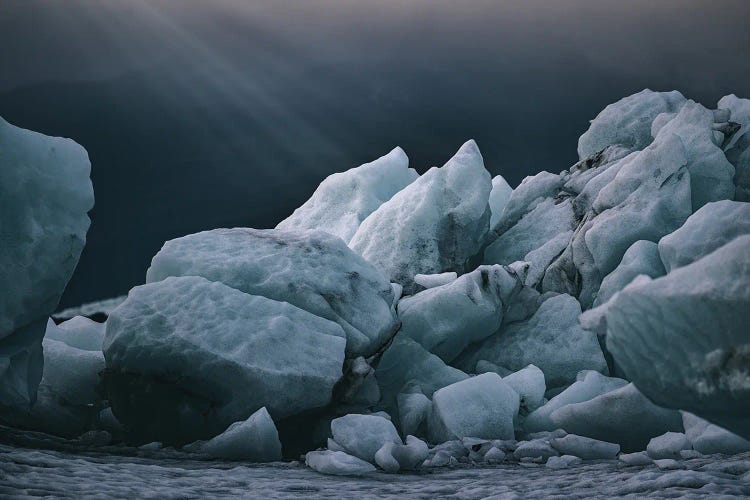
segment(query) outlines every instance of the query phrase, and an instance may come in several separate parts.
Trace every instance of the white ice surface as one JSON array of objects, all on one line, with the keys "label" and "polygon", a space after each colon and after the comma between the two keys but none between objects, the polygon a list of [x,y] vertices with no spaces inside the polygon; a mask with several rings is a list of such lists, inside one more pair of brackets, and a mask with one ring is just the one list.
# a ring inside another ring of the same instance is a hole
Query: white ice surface
[{"label": "white ice surface", "polygon": [[492,189],[489,198],[489,204],[491,211],[490,227],[492,228],[498,221],[510,199],[513,192],[513,189],[501,175],[498,175],[492,178]]},{"label": "white ice surface", "polygon": [[381,206],[364,221],[350,242],[351,248],[384,272],[391,280],[404,285],[405,293],[414,293],[413,277],[417,274],[434,274],[449,271],[463,271],[467,261],[477,253],[489,228],[490,211],[488,200],[492,186],[490,174],[485,170],[482,157],[474,140],[464,144],[455,155],[441,168],[432,168]]},{"label": "white ice surface", "polygon": [[345,476],[358,476],[370,473],[375,472],[375,466],[356,457],[340,451],[325,451],[313,451],[306,454],[305,461],[306,465],[315,471],[326,475]]},{"label": "white ice surface", "polygon": [[396,147],[389,153],[371,162],[343,172],[333,174],[324,179],[309,199],[290,216],[277,225],[276,229],[295,230],[313,229],[325,231],[339,237],[348,243],[364,219],[395,194],[419,177],[415,170],[408,168],[409,161],[406,154],[400,147]]},{"label": "white ice surface", "polygon": [[455,281],[458,277],[457,272],[444,272],[446,273],[432,274],[417,274],[413,277],[416,284],[428,289],[445,285]]},{"label": "white ice surface", "polygon": [[194,451],[214,457],[232,460],[240,460],[254,462],[271,462],[281,460],[282,449],[277,430],[273,420],[264,406],[251,415],[247,420],[231,424],[223,433],[204,442],[197,443],[194,447]]},{"label": "white ice surface", "polygon": [[691,444],[684,433],[678,432],[666,432],[665,434],[652,438],[648,444],[646,450],[650,458],[654,460],[665,459],[679,459],[681,451],[691,449]]},{"label": "white ice surface", "polygon": [[481,343],[477,349],[461,358],[459,366],[472,369],[478,360],[486,360],[512,370],[519,370],[530,364],[534,364],[544,372],[547,387],[556,387],[572,383],[580,370],[606,371],[606,363],[595,334],[582,329],[577,319],[581,312],[580,305],[576,299],[564,294],[547,299],[528,321],[506,325],[497,333]]},{"label": "white ice surface", "polygon": [[578,153],[581,160],[612,144],[620,145],[635,150],[644,149],[651,141],[651,124],[658,115],[665,112],[676,112],[685,103],[685,98],[678,91],[666,92],[656,92],[646,89],[609,105],[592,120],[590,127],[578,140]]},{"label": "white ice surface", "polygon": [[409,337],[421,344],[427,350],[437,355],[446,362],[452,361],[470,344],[481,340],[493,334],[501,325],[503,318],[503,307],[520,288],[521,282],[515,273],[511,273],[502,266],[482,266],[445,285],[426,290],[401,300],[398,305],[398,314],[402,323],[399,335]]},{"label": "white ice surface", "polygon": [[555,426],[563,429],[570,433],[619,444],[625,452],[643,451],[651,438],[669,431],[682,431],[682,419],[677,411],[657,407],[638,391],[632,383],[621,388],[611,391],[584,402],[566,405],[552,412],[550,417]]},{"label": "white ice surface", "polygon": [[221,282],[243,292],[289,303],[318,316],[337,322],[347,333],[347,355],[370,355],[388,340],[397,327],[397,321],[392,310],[393,294],[390,283],[382,274],[347,247],[341,239],[320,231],[259,230],[243,228],[206,231],[167,241],[153,259],[147,274],[147,282],[157,282],[169,276],[201,276],[212,281]]},{"label": "white ice surface", "polygon": [[539,368],[532,364],[526,367],[502,378],[519,396],[520,400],[520,407],[524,413],[530,412],[535,410],[541,406],[544,399],[544,395],[546,390],[544,374]]},{"label": "white ice surface", "polygon": [[747,370],[750,360],[750,286],[750,234],[737,238],[706,256],[655,280],[638,280],[618,294],[607,313],[607,345],[616,362],[647,396],[659,404],[692,412],[743,436],[750,437],[750,377]]},{"label": "white ice surface", "polygon": [[[115,415],[126,425],[147,426],[154,434],[176,432],[187,441],[218,434],[234,422],[246,419],[264,405],[275,418],[285,417],[301,411],[326,405],[330,400],[333,387],[342,375],[345,337],[340,325],[286,303],[247,294],[223,284],[195,276],[171,278],[132,289],[126,301],[113,311],[107,322],[104,351],[108,369],[123,376],[130,374],[163,380],[181,413],[179,420],[145,406],[141,408],[128,387],[113,389],[122,391],[122,406],[115,405]],[[204,404],[212,408],[209,413],[203,408]]]},{"label": "white ice surface", "polygon": [[371,463],[375,463],[375,455],[382,446],[387,442],[403,444],[396,429],[391,421],[380,416],[356,414],[349,414],[331,421],[331,432],[335,441],[352,455]]},{"label": "white ice surface", "polygon": [[671,135],[679,137],[683,144],[687,162],[687,168],[690,173],[691,195],[693,212],[709,202],[733,198],[735,188],[733,180],[735,169],[727,159],[721,148],[722,141],[717,141],[714,129],[714,112],[689,99],[683,106],[673,119],[664,125],[655,138],[656,143]]},{"label": "white ice surface", "polygon": [[667,272],[691,263],[710,253],[739,236],[750,234],[750,203],[723,200],[706,204],[689,217],[685,223],[678,229],[660,239],[658,243],[659,254]]},{"label": "white ice surface", "polygon": [[0,403],[11,406],[24,406],[33,402],[42,374],[41,342],[49,315],[54,311],[75,268],[85,243],[90,222],[87,213],[94,205],[94,194],[89,176],[91,166],[86,150],[70,139],[50,137],[14,126],[0,118],[0,240],[0,370]]},{"label": "white ice surface", "polygon": [[590,438],[573,434],[569,434],[563,437],[550,439],[550,444],[563,455],[572,455],[585,460],[608,459],[615,459],[620,450],[620,446],[617,444]]},{"label": "white ice surface", "polygon": [[432,442],[438,443],[458,438],[471,437],[490,439],[512,439],[514,435],[513,420],[519,409],[519,395],[495,373],[485,373],[437,390],[433,396],[433,410],[429,420],[429,431]]},{"label": "white ice surface", "polygon": [[447,365],[437,356],[430,353],[419,344],[408,337],[399,334],[389,348],[383,355],[376,369],[376,377],[381,390],[381,404],[387,410],[391,410],[396,403],[396,397],[409,382],[417,384],[426,396],[431,397],[436,390],[467,378],[466,373]]},{"label": "white ice surface", "polygon": [[76,316],[57,325],[51,320],[48,323],[45,338],[63,342],[72,347],[79,349],[90,351],[97,351],[101,352],[105,333],[105,324],[96,322],[84,316]]},{"label": "white ice surface", "polygon": [[620,263],[613,271],[604,278],[593,305],[597,306],[606,302],[617,292],[621,290],[637,276],[642,274],[655,278],[666,274],[659,252],[657,243],[645,240],[639,240],[632,244],[624,254]]}]

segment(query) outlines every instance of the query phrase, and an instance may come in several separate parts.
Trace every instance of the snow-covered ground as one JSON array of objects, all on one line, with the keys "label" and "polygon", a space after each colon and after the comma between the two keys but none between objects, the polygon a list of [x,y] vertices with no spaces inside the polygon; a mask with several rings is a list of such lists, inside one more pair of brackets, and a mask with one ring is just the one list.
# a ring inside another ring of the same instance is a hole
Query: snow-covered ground
[{"label": "snow-covered ground", "polygon": [[543,465],[530,463],[509,465],[475,467],[464,463],[454,468],[434,469],[427,472],[392,475],[378,472],[360,478],[327,476],[316,473],[298,462],[261,465],[238,462],[200,460],[182,453],[166,450],[152,451],[107,446],[97,448],[43,435],[2,428],[0,434],[0,498],[15,498],[47,496],[58,498],[301,498],[531,498],[606,498],[619,497],[642,498],[740,498],[750,496],[750,452],[729,457],[717,455],[681,461],[679,470],[660,470],[654,465],[628,467],[617,461],[589,462],[563,469],[551,469]]}]

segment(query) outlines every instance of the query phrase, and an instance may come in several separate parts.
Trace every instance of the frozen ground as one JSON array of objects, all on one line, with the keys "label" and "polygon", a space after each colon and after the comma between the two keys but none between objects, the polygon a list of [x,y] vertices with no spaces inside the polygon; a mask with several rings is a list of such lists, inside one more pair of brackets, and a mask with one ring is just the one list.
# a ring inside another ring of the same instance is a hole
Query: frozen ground
[{"label": "frozen ground", "polygon": [[567,469],[553,470],[542,465],[528,464],[488,467],[463,466],[420,473],[391,475],[375,473],[363,478],[345,478],[320,475],[295,462],[264,465],[202,460],[169,450],[151,451],[114,447],[97,447],[0,427],[0,498],[48,497],[63,498],[278,498],[543,498],[604,498],[619,497],[642,498],[741,498],[750,496],[750,453],[728,457],[714,456],[683,461],[679,470],[659,470],[656,466],[626,467],[616,462],[592,462]]}]

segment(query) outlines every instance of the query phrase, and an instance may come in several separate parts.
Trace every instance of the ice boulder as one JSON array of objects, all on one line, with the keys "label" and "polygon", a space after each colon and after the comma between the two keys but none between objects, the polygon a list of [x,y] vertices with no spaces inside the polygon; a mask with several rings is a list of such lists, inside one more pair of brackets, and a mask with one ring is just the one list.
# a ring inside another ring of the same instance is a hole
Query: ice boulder
[{"label": "ice boulder", "polygon": [[593,304],[597,306],[606,302],[617,292],[621,290],[633,280],[637,275],[645,275],[655,278],[663,276],[666,272],[660,256],[657,243],[645,240],[639,240],[632,244],[625,253],[616,269],[606,276],[603,280]]},{"label": "ice boulder", "polygon": [[567,405],[587,401],[606,393],[625,386],[628,382],[622,379],[611,377],[607,377],[598,372],[586,370],[579,373],[575,382],[551,399],[541,407],[529,414],[524,423],[526,432],[551,431],[557,427],[552,421],[550,416],[554,411]]},{"label": "ice boulder", "polygon": [[651,130],[652,122],[660,113],[675,113],[683,106],[686,100],[682,94],[676,91],[668,92],[655,92],[647,89],[609,105],[592,120],[590,127],[578,140],[578,154],[581,159],[588,157],[610,145],[620,145],[633,150],[642,150],[652,142]]},{"label": "ice boulder", "polygon": [[508,202],[498,221],[492,227],[492,236],[496,237],[509,229],[514,225],[526,214],[532,211],[541,203],[548,199],[553,198],[557,195],[563,184],[563,179],[558,175],[543,171],[535,175],[526,177],[512,193]]},{"label": "ice boulder", "polygon": [[514,456],[517,460],[532,459],[544,461],[552,457],[558,456],[559,452],[554,448],[551,445],[547,439],[540,438],[527,441],[520,441],[513,453]]},{"label": "ice boulder", "polygon": [[418,470],[429,454],[428,444],[412,435],[408,435],[406,441],[406,445],[393,442],[385,442],[375,455],[375,461],[381,468],[387,472],[394,473],[400,470]]},{"label": "ice boulder", "polygon": [[70,139],[51,137],[13,126],[0,117],[0,243],[0,322],[0,406],[28,406],[34,401],[37,388],[42,376],[42,340],[49,315],[54,311],[75,268],[84,245],[90,221],[87,214],[94,204],[92,184],[89,178],[90,164],[86,150]]},{"label": "ice boulder", "polygon": [[499,175],[492,178],[492,188],[489,197],[489,204],[491,211],[490,228],[494,227],[497,222],[500,218],[513,193],[513,189],[501,175]]},{"label": "ice boulder", "polygon": [[623,165],[613,180],[600,191],[593,203],[593,211],[599,214],[593,220],[584,235],[585,243],[592,256],[595,267],[602,276],[606,276],[616,268],[628,248],[638,240],[654,241],[680,227],[691,213],[690,174],[685,167],[688,162],[682,141],[676,135],[668,135],[658,140]]},{"label": "ice boulder", "polygon": [[375,466],[358,458],[341,451],[333,451],[326,450],[322,451],[313,451],[306,453],[305,460],[306,465],[317,472],[330,475],[347,476],[359,476],[377,471]]},{"label": "ice boulder", "polygon": [[622,453],[617,458],[627,466],[641,466],[648,465],[653,463],[653,461],[648,455],[645,451],[640,451],[626,454]]},{"label": "ice boulder", "polygon": [[464,275],[448,284],[426,290],[401,300],[398,305],[398,313],[402,323],[399,335],[412,338],[429,351],[437,355],[446,362],[452,361],[470,344],[481,340],[493,334],[501,325],[503,318],[503,308],[523,284],[514,271],[499,265],[495,266],[481,266],[474,271]]},{"label": "ice boulder", "polygon": [[678,432],[666,432],[665,434],[652,438],[648,444],[646,450],[650,458],[654,460],[665,459],[677,459],[681,458],[680,453],[684,450],[691,450],[691,445],[684,433]]},{"label": "ice boulder", "polygon": [[247,420],[233,423],[221,434],[212,438],[208,441],[195,443],[187,448],[191,451],[197,452],[214,457],[230,460],[239,460],[255,462],[269,462],[281,460],[281,445],[276,427],[268,411],[263,407],[251,415]]},{"label": "ice boulder", "polygon": [[538,249],[550,241],[576,228],[577,222],[570,199],[559,202],[551,198],[543,201],[527,213],[516,223],[497,237],[484,251],[484,262],[490,264],[509,264],[518,260],[525,260],[524,257],[531,252]]},{"label": "ice boulder", "polygon": [[487,439],[514,439],[513,420],[519,409],[519,395],[495,373],[485,373],[451,385],[436,391],[433,396],[433,410],[429,420],[429,429],[431,440],[437,443],[465,437],[473,437]]},{"label": "ice boulder", "polygon": [[750,203],[723,200],[706,204],[689,217],[685,223],[678,229],[660,239],[658,245],[659,253],[667,272],[691,263],[710,253],[739,236],[750,234]]},{"label": "ice boulder", "polygon": [[685,146],[677,135],[661,136],[642,151],[635,152],[619,160],[590,181],[574,200],[575,212],[580,221],[568,246],[545,271],[540,290],[568,293],[577,297],[585,310],[591,307],[604,277],[614,271],[631,245],[640,240],[656,241],[681,226],[692,212],[690,178]]},{"label": "ice boulder", "polygon": [[421,392],[404,392],[397,395],[397,404],[399,419],[399,427],[403,435],[414,435],[421,434],[420,431],[430,415],[432,403],[430,399]]},{"label": "ice boulder", "polygon": [[447,273],[431,274],[418,274],[414,276],[415,283],[426,289],[438,287],[448,284],[456,280],[458,276],[456,272],[445,272]]},{"label": "ice boulder", "polygon": [[399,325],[392,308],[393,294],[390,283],[382,274],[347,247],[341,239],[320,231],[259,230],[244,228],[233,228],[201,232],[166,242],[153,259],[147,274],[147,282],[152,283],[170,276],[201,276],[209,280],[220,282],[243,292],[289,303],[318,316],[338,323],[347,333],[347,356],[370,355],[388,342]]},{"label": "ice boulder", "polygon": [[348,452],[357,457],[370,463],[375,463],[375,455],[385,443],[392,443],[403,444],[399,435],[391,421],[383,417],[374,415],[350,414],[331,420],[331,431],[334,440]]},{"label": "ice boulder", "polygon": [[108,394],[115,414],[135,439],[146,442],[157,439],[164,442],[184,443],[217,435],[233,423],[245,420],[264,405],[276,420],[326,405],[331,401],[333,386],[341,379],[346,335],[338,324],[314,315],[291,304],[245,293],[218,282],[211,282],[199,276],[170,278],[131,289],[127,300],[112,312],[107,322],[104,350]]},{"label": "ice boulder", "polygon": [[739,125],[740,127],[724,146],[725,151],[731,149],[743,135],[750,131],[750,99],[738,98],[734,93],[721,98],[717,104],[717,110],[730,110],[729,120]]},{"label": "ice boulder", "polygon": [[383,355],[376,369],[375,374],[381,393],[381,405],[390,412],[395,407],[397,395],[410,383],[418,385],[425,396],[432,397],[433,393],[439,389],[469,377],[463,371],[447,365],[437,356],[429,352],[409,337],[399,334]]},{"label": "ice boulder", "polygon": [[348,244],[364,219],[394,195],[419,177],[415,170],[408,168],[409,161],[406,154],[400,147],[396,147],[389,153],[371,162],[349,170],[328,176],[318,187],[309,199],[290,216],[277,225],[276,229],[293,230],[322,230],[339,237]]},{"label": "ice boulder", "polygon": [[48,324],[45,338],[57,340],[75,348],[88,351],[101,351],[105,333],[105,325],[94,321],[84,316],[74,316],[74,317],[55,326],[51,319]]},{"label": "ice boulder", "polygon": [[479,250],[489,229],[490,210],[488,200],[492,185],[490,174],[485,170],[482,157],[475,142],[469,141],[441,168],[432,168],[381,206],[363,221],[350,243],[351,248],[384,272],[391,280],[403,285],[406,295],[415,292],[413,277],[417,274],[432,274],[450,271],[462,272],[468,262]]},{"label": "ice boulder", "polygon": [[734,199],[738,201],[750,202],[750,130],[741,136],[733,148],[726,152],[726,157],[735,168],[735,174],[734,178],[735,190]]},{"label": "ice boulder", "polygon": [[566,249],[574,234],[574,231],[570,230],[559,233],[551,239],[547,241],[541,246],[531,251],[524,256],[522,260],[530,265],[526,275],[525,285],[529,287],[536,287],[543,279],[547,269],[552,262]]},{"label": "ice boulder", "polygon": [[520,400],[520,412],[525,415],[537,409],[542,405],[546,388],[544,374],[539,368],[532,364],[526,367],[502,378],[519,396]]},{"label": "ice boulder", "polygon": [[607,313],[607,345],[615,360],[629,378],[652,400],[660,405],[687,410],[716,423],[745,437],[750,437],[750,377],[747,370],[750,365],[750,250],[750,234],[737,238],[693,263],[674,270],[665,277],[634,283],[618,294]]},{"label": "ice boulder", "polygon": [[459,359],[459,367],[474,366],[478,360],[484,360],[514,370],[519,370],[532,363],[544,372],[547,387],[556,387],[569,384],[576,380],[576,375],[582,370],[606,371],[606,363],[596,335],[581,328],[578,322],[578,317],[581,313],[581,308],[576,298],[563,294],[545,300],[529,320],[504,326],[498,332],[481,343],[473,351],[469,351]]},{"label": "ice boulder", "polygon": [[658,407],[652,403],[631,383],[621,388],[611,391],[584,402],[566,405],[552,412],[550,418],[554,425],[570,433],[618,444],[627,452],[644,450],[650,439],[670,431],[682,432],[682,420],[679,412]]},{"label": "ice boulder", "polygon": [[[101,351],[85,351],[46,337],[42,343],[44,354],[43,376],[39,385],[35,402],[29,407],[15,407],[5,409],[0,419],[8,424],[51,434],[72,438],[92,429],[95,424],[104,399],[99,387],[100,381],[99,373],[105,369],[104,358]],[[50,321],[46,332],[54,331],[57,327]]]},{"label": "ice boulder", "polygon": [[[679,137],[684,145],[687,161],[687,168],[690,173],[691,195],[693,211],[697,210],[708,202],[733,198],[735,189],[733,178],[736,170],[726,157],[722,149],[723,134],[720,141],[716,139],[717,114],[690,99],[682,107],[675,117],[663,126],[654,139],[659,142],[663,137],[671,135]],[[726,122],[726,118],[718,119]]]},{"label": "ice boulder", "polygon": [[564,455],[572,455],[580,458],[584,460],[609,459],[615,459],[620,451],[620,446],[617,444],[590,438],[573,434],[569,434],[559,438],[554,438],[550,440],[550,444],[559,452]]},{"label": "ice boulder", "polygon": [[742,453],[750,451],[750,441],[714,424],[712,424],[688,412],[682,412],[684,426],[686,435],[691,444],[693,449],[700,453],[708,455],[720,453],[728,455]]},{"label": "ice boulder", "polygon": [[730,120],[741,127],[730,137],[724,141],[723,147],[727,158],[735,167],[735,174],[734,178],[735,190],[734,199],[738,201],[750,202],[750,99],[744,99],[738,98],[734,95],[729,95],[722,98],[718,104],[719,110],[730,110]]}]

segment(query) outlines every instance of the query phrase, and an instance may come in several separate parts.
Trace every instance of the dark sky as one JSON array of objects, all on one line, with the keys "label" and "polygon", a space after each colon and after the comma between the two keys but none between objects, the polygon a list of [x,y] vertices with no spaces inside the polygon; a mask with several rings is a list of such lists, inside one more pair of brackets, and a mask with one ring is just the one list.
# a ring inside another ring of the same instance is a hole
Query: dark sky
[{"label": "dark sky", "polygon": [[0,116],[19,126],[75,139],[90,151],[96,200],[87,246],[61,305],[66,306],[120,294],[143,281],[150,259],[166,239],[209,228],[232,226],[272,227],[306,199],[324,176],[371,160],[400,144],[419,171],[442,163],[468,138],[476,139],[492,174],[502,173],[514,187],[524,176],[545,170],[557,172],[575,162],[576,141],[591,119],[607,104],[642,89],[677,90],[711,107],[725,93],[750,96],[750,1],[644,0],[466,0],[389,0],[374,2],[347,0],[0,0]]}]

